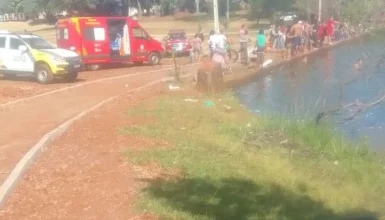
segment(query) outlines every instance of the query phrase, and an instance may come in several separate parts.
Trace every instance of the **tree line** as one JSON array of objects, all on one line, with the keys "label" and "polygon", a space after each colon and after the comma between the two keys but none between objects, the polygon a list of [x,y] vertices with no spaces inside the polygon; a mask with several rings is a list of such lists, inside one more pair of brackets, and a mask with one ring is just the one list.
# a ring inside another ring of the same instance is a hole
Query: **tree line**
[{"label": "tree line", "polygon": [[[65,10],[71,15],[83,16],[88,15],[108,16],[113,15],[128,15],[128,7],[135,7],[141,10],[145,9],[148,11],[154,5],[160,5],[160,15],[163,16],[171,15],[175,12],[180,11],[187,11],[192,13],[201,12],[205,12],[211,15],[213,11],[212,4],[212,0],[0,0],[0,14],[9,13],[23,13],[30,18],[34,18],[37,14],[41,13],[45,14],[47,18],[54,17],[56,13]],[[272,21],[276,20],[278,12],[282,12],[295,11],[303,17],[312,13],[318,13],[318,0],[229,0],[229,11],[233,12],[241,9],[243,4],[247,6],[249,20],[258,20],[262,18],[267,18]],[[383,7],[385,0],[323,0],[323,7],[328,15],[333,15],[339,18],[348,20],[352,23],[359,23],[366,19],[372,19],[373,16],[378,16],[378,14],[384,12]],[[218,0],[219,8],[219,16],[225,16],[227,9],[227,0]]]}]

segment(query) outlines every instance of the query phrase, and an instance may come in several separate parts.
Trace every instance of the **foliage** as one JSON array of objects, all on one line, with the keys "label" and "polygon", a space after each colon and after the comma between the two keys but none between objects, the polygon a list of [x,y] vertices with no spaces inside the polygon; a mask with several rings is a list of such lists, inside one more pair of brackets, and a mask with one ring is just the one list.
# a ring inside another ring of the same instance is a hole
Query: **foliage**
[{"label": "foliage", "polygon": [[262,16],[269,18],[271,20],[273,20],[273,16],[278,12],[285,12],[293,10],[293,5],[295,4],[295,0],[283,0],[285,1],[279,0],[251,0],[250,5],[249,15],[249,19],[252,20],[257,19],[257,20],[261,19]]},{"label": "foliage", "polygon": [[383,7],[378,7],[377,2],[379,1],[373,0],[351,0],[349,1],[344,1],[342,5],[341,14],[342,19],[354,25],[363,24],[361,23],[367,22],[372,19],[374,15],[377,15],[376,11],[380,9]]},{"label": "foliage", "polygon": [[[185,102],[183,95],[171,95],[145,103],[129,111],[128,117],[148,118],[151,122],[121,129],[122,134],[135,135],[148,138],[150,146],[143,146],[142,150],[127,149],[127,158],[135,164],[155,164],[163,168],[160,179],[149,179],[138,205],[145,213],[152,212],[166,219],[210,220],[235,219],[245,220],[252,219],[282,219],[291,220],[314,219],[339,219],[347,213],[355,209],[377,212],[385,218],[384,202],[385,190],[383,186],[385,179],[382,162],[364,146],[351,144],[327,127],[316,127],[314,123],[294,121],[261,115],[256,118],[245,110],[231,94],[220,95],[215,97],[195,96],[190,97],[198,102]],[[212,100],[215,106],[205,106],[205,100]]]}]

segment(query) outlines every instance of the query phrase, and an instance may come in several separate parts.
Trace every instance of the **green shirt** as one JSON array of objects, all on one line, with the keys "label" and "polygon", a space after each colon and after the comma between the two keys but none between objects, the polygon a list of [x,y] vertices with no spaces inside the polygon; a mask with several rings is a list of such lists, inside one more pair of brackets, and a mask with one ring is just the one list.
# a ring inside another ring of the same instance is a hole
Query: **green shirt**
[{"label": "green shirt", "polygon": [[257,41],[257,46],[260,47],[265,47],[266,43],[266,38],[264,34],[258,34],[256,39]]}]

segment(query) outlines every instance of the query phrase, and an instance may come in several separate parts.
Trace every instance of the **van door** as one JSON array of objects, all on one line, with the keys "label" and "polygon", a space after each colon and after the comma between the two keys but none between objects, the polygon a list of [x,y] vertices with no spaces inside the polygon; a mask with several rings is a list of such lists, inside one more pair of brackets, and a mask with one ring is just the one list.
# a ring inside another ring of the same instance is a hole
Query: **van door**
[{"label": "van door", "polygon": [[150,38],[148,34],[139,26],[134,25],[136,26],[131,26],[131,34],[132,38],[131,43],[132,61],[135,62],[143,62],[148,60],[149,48],[149,42]]},{"label": "van door", "polygon": [[107,34],[105,22],[100,21],[94,22],[89,22],[86,20],[82,20],[81,24],[80,22],[81,27],[82,35],[81,33],[82,39],[82,52],[83,60],[88,63],[100,63],[105,62],[110,60],[110,55],[109,42]]},{"label": "van door", "polygon": [[4,57],[6,53],[5,51],[6,45],[6,36],[0,36],[0,70],[3,69],[4,69],[3,62],[4,64]]},{"label": "van door", "polygon": [[13,71],[26,73],[30,73],[34,72],[34,63],[33,58],[30,50],[24,51],[19,50],[19,47],[22,46],[29,48],[25,43],[25,42],[20,39],[12,36],[8,38],[6,49],[7,56],[5,56],[4,63],[3,65],[10,71]]}]

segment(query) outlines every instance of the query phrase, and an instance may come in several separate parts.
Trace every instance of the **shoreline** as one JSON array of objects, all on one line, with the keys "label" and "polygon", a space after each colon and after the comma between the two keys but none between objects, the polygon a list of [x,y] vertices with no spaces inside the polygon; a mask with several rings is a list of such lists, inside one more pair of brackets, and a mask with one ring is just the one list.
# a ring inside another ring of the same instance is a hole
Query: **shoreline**
[{"label": "shoreline", "polygon": [[[365,34],[357,36],[351,38],[335,42],[331,45],[321,47],[317,49],[312,50],[286,60],[280,60],[274,63],[268,66],[266,68],[258,69],[247,68],[247,69],[243,74],[242,72],[245,67],[234,67],[231,74],[224,74],[224,81],[225,87],[230,88],[235,88],[240,87],[247,83],[247,82],[259,79],[269,75],[276,69],[287,65],[293,62],[304,58],[318,55],[320,53],[334,49],[348,43],[359,39],[365,36]],[[266,53],[265,56],[266,58]]]}]

